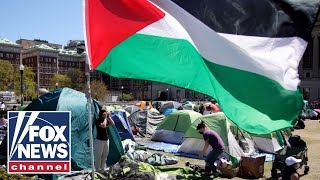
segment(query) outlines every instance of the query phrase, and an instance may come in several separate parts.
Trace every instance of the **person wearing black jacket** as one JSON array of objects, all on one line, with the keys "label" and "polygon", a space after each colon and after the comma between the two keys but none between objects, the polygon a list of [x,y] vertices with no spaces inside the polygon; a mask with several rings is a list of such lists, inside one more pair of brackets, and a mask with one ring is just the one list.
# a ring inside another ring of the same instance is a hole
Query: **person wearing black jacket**
[{"label": "person wearing black jacket", "polygon": [[109,137],[108,126],[111,125],[115,125],[114,121],[110,118],[110,113],[105,111],[106,110],[100,110],[99,114],[99,118],[97,119],[95,123],[97,130],[97,137],[95,141],[95,167],[96,171],[103,173],[105,171],[106,167],[106,162],[109,151]]}]

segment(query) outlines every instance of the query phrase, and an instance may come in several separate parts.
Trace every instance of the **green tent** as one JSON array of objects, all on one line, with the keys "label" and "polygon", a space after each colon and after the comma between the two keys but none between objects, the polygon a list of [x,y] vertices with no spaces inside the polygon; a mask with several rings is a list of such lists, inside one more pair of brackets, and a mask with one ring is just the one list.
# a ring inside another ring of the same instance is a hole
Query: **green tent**
[{"label": "green tent", "polygon": [[156,141],[167,142],[165,143],[181,144],[185,133],[194,121],[198,118],[202,116],[201,114],[194,111],[186,110],[179,110],[181,111],[176,111],[171,113],[160,123],[152,137],[151,140]]},{"label": "green tent", "polygon": [[[72,166],[72,170],[88,169],[91,168],[90,145],[90,136],[87,115],[88,114],[87,107],[87,100],[84,93],[68,88],[62,88],[45,94],[34,100],[23,111],[71,111],[71,148]],[[124,154],[119,136],[114,128],[110,129],[111,134],[110,139],[110,148],[109,157],[108,161],[113,161],[106,164],[114,164],[119,160],[121,155]],[[92,114],[92,119],[94,131],[94,137],[96,136],[96,132],[94,124],[96,118],[98,118],[98,114],[101,107],[98,104],[95,100],[92,100],[91,110]]]},{"label": "green tent", "polygon": [[[238,136],[240,141],[244,141],[248,144],[248,148],[245,153],[243,146],[242,148],[236,139],[236,134],[233,133],[232,129],[236,132],[237,127],[227,118],[223,112],[218,112],[211,114],[205,115],[200,117],[191,124],[186,132],[185,131],[184,141],[181,145],[177,152],[180,152],[190,154],[197,154],[201,152],[204,146],[204,142],[203,137],[196,129],[197,125],[202,121],[204,121],[207,127],[215,131],[220,136],[224,143],[226,147],[225,149],[227,153],[228,153],[234,157],[240,157],[246,154],[251,154],[255,152],[254,144],[252,140],[250,139],[248,134],[243,134],[243,136]],[[206,155],[211,151],[211,147],[209,147],[206,153]]]},{"label": "green tent", "polygon": [[163,129],[168,130],[181,132],[185,133],[193,122],[202,115],[201,114],[194,111],[185,110],[181,110],[179,111],[173,112],[168,115],[159,125],[156,130],[160,130]]}]

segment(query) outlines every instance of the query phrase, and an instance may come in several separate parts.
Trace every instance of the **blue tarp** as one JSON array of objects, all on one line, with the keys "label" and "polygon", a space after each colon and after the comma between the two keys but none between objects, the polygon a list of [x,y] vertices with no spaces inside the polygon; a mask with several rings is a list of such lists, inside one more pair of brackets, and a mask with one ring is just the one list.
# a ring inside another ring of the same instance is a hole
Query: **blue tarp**
[{"label": "blue tarp", "polygon": [[166,109],[162,114],[165,116],[167,116],[171,113],[177,111],[176,109]]},{"label": "blue tarp", "polygon": [[154,150],[162,151],[166,152],[175,153],[178,151],[179,147],[179,145],[167,143],[162,142],[158,142],[156,143],[152,143],[147,145],[147,148]]}]

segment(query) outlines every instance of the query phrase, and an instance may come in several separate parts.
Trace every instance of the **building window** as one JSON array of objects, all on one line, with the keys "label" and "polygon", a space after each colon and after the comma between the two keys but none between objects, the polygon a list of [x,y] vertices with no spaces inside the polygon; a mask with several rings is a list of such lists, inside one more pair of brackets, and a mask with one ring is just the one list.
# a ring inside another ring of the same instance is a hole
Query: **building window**
[{"label": "building window", "polygon": [[16,59],[20,59],[18,58],[20,57],[18,53],[16,56]]},{"label": "building window", "polygon": [[309,100],[310,98],[310,88],[303,88],[303,95],[304,99]]},{"label": "building window", "polygon": [[3,57],[3,53],[0,53],[0,57]]},{"label": "building window", "polygon": [[305,78],[311,78],[311,73],[310,72],[306,72],[305,74]]},{"label": "building window", "polygon": [[10,58],[13,58],[13,54],[10,54]]},{"label": "building window", "polygon": [[45,58],[45,62],[48,62],[48,58]]},{"label": "building window", "polygon": [[43,57],[40,57],[40,62],[44,61],[43,60]]},{"label": "building window", "polygon": [[9,58],[9,54],[7,52],[6,57],[7,58]]}]

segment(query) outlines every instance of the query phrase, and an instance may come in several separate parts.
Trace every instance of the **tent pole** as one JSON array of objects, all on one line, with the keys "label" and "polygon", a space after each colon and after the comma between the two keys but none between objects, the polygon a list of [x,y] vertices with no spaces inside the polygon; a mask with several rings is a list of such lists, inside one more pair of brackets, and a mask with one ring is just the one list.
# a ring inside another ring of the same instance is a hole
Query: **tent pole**
[{"label": "tent pole", "polygon": [[91,175],[93,180],[94,178],[95,173],[94,164],[94,155],[93,138],[92,122],[91,113],[91,104],[92,100],[91,96],[90,81],[90,70],[88,63],[86,63],[87,67],[86,68],[86,74],[85,72],[86,78],[86,94],[88,109],[88,122],[89,126],[90,140],[90,148],[91,162],[92,173]]}]

